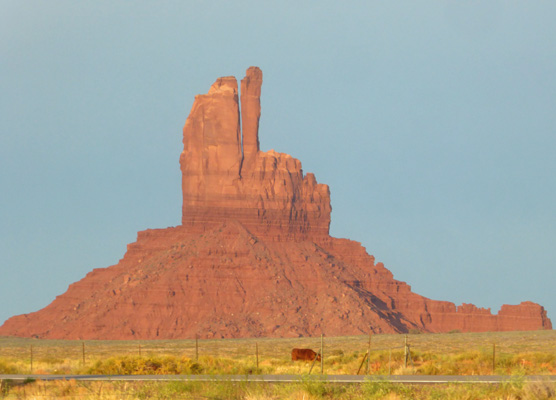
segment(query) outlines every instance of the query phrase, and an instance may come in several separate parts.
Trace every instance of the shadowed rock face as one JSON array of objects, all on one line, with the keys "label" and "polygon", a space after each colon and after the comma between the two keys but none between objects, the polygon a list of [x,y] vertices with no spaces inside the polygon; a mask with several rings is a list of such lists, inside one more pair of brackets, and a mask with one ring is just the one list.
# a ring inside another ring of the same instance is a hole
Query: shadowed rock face
[{"label": "shadowed rock face", "polygon": [[342,335],[389,332],[406,332],[412,329],[433,332],[451,331],[494,331],[552,329],[543,306],[529,302],[511,306],[504,305],[497,315],[467,303],[457,307],[453,303],[428,299],[412,292],[410,286],[394,279],[392,274],[357,242],[329,237],[330,193],[327,185],[318,184],[313,174],[304,174],[299,161],[286,154],[260,151],[258,136],[262,72],[251,66],[242,82],[240,100],[236,78],[230,77],[219,78],[205,95],[197,96],[183,130],[184,149],[180,157],[183,195],[182,226],[139,232],[137,241],[129,245],[125,257],[112,267],[94,270],[40,311],[10,318],[0,329],[0,335],[70,339],[153,339],[230,337]]}]

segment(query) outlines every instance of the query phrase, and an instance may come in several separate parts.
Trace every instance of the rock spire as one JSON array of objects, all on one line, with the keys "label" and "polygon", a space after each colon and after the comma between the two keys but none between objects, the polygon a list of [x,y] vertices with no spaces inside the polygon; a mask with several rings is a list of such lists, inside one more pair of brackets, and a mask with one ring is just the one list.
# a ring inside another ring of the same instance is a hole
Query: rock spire
[{"label": "rock spire", "polygon": [[244,163],[250,168],[253,161],[260,149],[258,133],[259,127],[259,121],[261,110],[260,100],[262,81],[262,71],[257,67],[251,67],[246,71],[246,75],[241,82],[241,117],[243,140]]},{"label": "rock spire", "polygon": [[194,230],[203,231],[229,220],[239,221],[251,232],[276,240],[317,238],[327,237],[329,230],[331,206],[328,186],[317,182],[313,174],[304,174],[299,160],[275,151],[260,152],[258,135],[262,73],[258,67],[250,67],[241,83],[241,113],[239,105],[236,79],[232,77],[218,78],[206,95],[197,95],[183,130],[184,149],[180,157],[183,197],[182,224]]}]

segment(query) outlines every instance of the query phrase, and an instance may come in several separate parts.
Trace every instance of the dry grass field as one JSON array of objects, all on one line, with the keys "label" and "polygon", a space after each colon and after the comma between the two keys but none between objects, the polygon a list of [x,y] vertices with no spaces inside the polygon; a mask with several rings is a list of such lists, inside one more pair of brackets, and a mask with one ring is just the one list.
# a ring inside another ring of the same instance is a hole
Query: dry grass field
[{"label": "dry grass field", "polygon": [[[534,331],[530,332],[422,334],[406,335],[411,355],[406,368],[404,361],[405,335],[372,335],[370,362],[363,363],[362,374],[368,366],[370,374],[471,375],[487,375],[492,373],[513,376],[509,384],[500,386],[476,385],[412,386],[369,382],[362,385],[337,385],[304,381],[298,384],[278,384],[274,385],[226,383],[119,383],[35,382],[13,388],[4,383],[0,392],[0,398],[52,398],[139,399],[143,398],[230,399],[334,399],[470,398],[545,399],[556,397],[555,385],[548,383],[526,383],[519,377],[532,374],[549,375],[556,374],[556,331]],[[320,347],[321,337],[313,338],[278,339],[264,338],[250,339],[198,340],[198,358],[195,340],[131,341],[70,341],[0,338],[0,373],[71,374],[291,374],[307,375],[312,365],[308,362],[291,362],[290,351],[295,347],[311,348],[317,351]],[[346,337],[324,337],[324,374],[356,374],[369,345],[369,336],[350,336]],[[320,363],[316,363],[312,373],[320,373]]]}]

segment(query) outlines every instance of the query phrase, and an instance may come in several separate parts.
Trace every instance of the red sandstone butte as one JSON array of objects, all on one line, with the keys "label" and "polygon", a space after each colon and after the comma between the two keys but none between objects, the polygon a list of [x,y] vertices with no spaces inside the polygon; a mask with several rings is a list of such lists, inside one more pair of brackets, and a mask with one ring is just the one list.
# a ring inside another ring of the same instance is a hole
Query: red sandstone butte
[{"label": "red sandstone butte", "polygon": [[133,339],[212,338],[313,336],[323,333],[329,336],[387,332],[406,332],[417,329],[427,332],[532,330],[553,328],[542,305],[527,302],[512,306],[504,305],[498,314],[467,304],[456,307],[453,303],[431,300],[412,292],[410,286],[394,279],[392,273],[374,259],[358,242],[330,237],[329,230],[331,209],[329,187],[317,182],[313,174],[303,174],[300,161],[286,154],[260,151],[258,135],[262,71],[252,66],[242,81],[240,98],[235,77],[219,78],[205,95],[197,95],[183,130],[183,151],[180,157],[183,195],[182,226],[142,231],[117,265],[93,270],[42,310],[10,318],[0,329],[0,335],[57,339]]}]

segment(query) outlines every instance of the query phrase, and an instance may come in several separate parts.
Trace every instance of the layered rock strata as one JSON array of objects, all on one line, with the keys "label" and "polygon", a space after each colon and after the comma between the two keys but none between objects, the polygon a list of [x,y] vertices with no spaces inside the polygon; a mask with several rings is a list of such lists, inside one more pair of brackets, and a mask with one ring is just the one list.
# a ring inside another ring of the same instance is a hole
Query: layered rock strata
[{"label": "layered rock strata", "polygon": [[41,311],[11,318],[0,328],[0,335],[62,339],[153,339],[230,337],[343,335],[402,332],[417,329],[426,332],[532,330],[553,328],[542,305],[529,302],[503,307],[496,315],[470,304],[456,306],[449,302],[431,300],[412,292],[410,286],[394,279],[392,274],[357,242],[329,237],[331,206],[328,186],[318,183],[312,173],[304,174],[299,161],[286,154],[260,151],[258,135],[262,73],[257,67],[250,67],[241,83],[241,95],[234,77],[219,78],[205,95],[197,95],[183,130],[184,149],[180,157],[183,195],[182,226],[139,232],[137,241],[129,245],[126,254],[117,265],[92,271]]},{"label": "layered rock strata", "polygon": [[[259,152],[258,130],[260,114],[260,97],[262,81],[262,71],[256,67],[250,67],[241,83],[242,91],[239,99],[237,82],[234,77],[219,78],[212,86],[207,95],[197,95],[183,130],[184,149],[180,157],[182,176],[183,204],[182,225],[193,231],[202,231],[213,228],[224,221],[240,221],[249,231],[273,240],[305,239],[328,236],[330,221],[330,193],[327,185],[318,184],[313,174],[304,175],[299,161],[289,155],[273,151]],[[241,120],[239,108],[240,101],[242,108]]]}]

